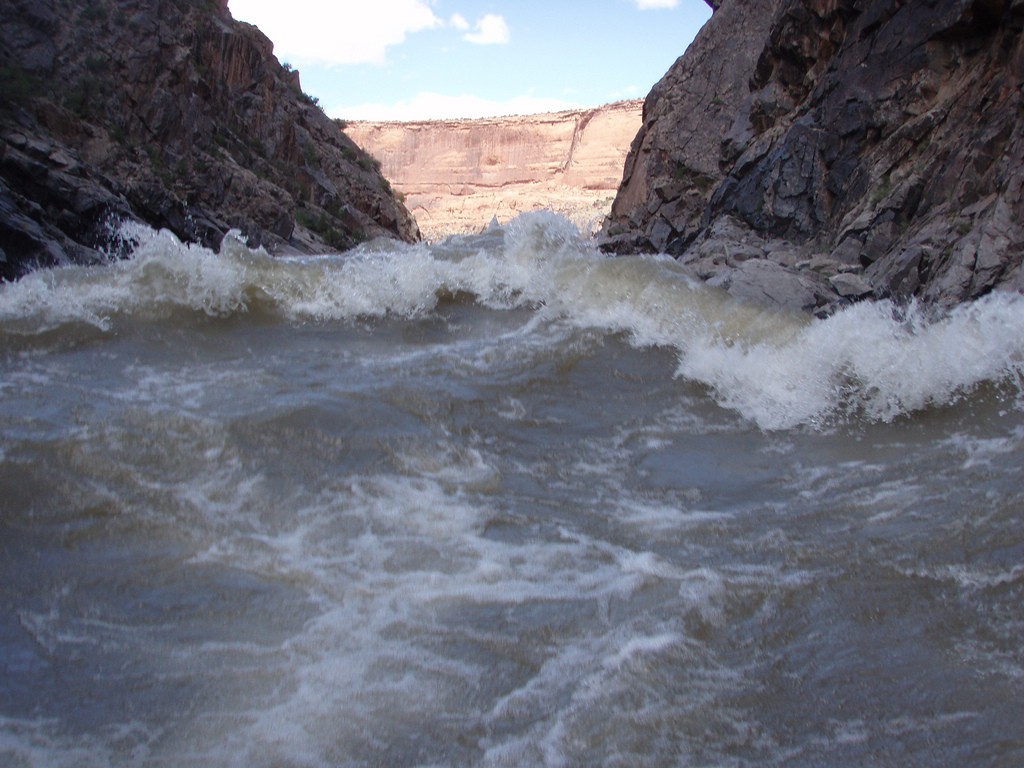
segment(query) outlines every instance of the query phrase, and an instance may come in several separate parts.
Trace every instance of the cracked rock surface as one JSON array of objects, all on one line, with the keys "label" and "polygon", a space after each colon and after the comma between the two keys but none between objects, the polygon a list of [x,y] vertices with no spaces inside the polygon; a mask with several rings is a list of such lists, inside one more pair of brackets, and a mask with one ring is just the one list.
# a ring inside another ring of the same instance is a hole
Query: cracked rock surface
[{"label": "cracked rock surface", "polygon": [[847,303],[870,297],[918,300],[941,309],[1000,289],[1021,290],[1024,249],[1024,136],[1021,119],[1024,114],[1024,0],[731,0],[722,3],[688,50],[653,89],[644,104],[644,122],[632,145],[617,196],[602,232],[602,247],[618,253],[667,251],[693,267],[696,274],[744,298],[825,314]]},{"label": "cracked rock surface", "polygon": [[367,238],[384,235],[412,241],[419,236],[413,217],[398,201],[376,165],[301,89],[298,72],[281,64],[272,53],[273,45],[256,27],[233,20],[225,0],[96,0],[84,4],[55,0],[0,0],[0,259],[0,278],[13,279],[32,267],[104,259],[118,246],[107,221],[130,219],[171,230],[179,239],[217,248],[228,229],[239,229],[249,242],[275,252],[319,252],[344,250]]}]

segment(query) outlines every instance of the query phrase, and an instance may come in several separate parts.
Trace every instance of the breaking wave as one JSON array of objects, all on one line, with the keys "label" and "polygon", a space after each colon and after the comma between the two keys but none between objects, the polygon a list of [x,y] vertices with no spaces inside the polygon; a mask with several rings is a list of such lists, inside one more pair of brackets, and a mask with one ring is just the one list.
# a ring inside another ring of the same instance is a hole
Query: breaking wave
[{"label": "breaking wave", "polygon": [[0,338],[35,336],[70,326],[87,326],[105,334],[123,323],[258,314],[289,323],[350,321],[395,318],[413,322],[433,314],[442,304],[465,297],[490,310],[529,309],[540,321],[628,336],[634,345],[673,348],[678,356],[677,376],[703,384],[721,405],[735,410],[765,430],[821,425],[849,417],[886,422],[912,412],[954,402],[987,383],[1019,391],[1024,361],[1024,296],[999,292],[934,319],[916,306],[898,307],[888,302],[861,303],[822,320],[745,305],[692,279],[671,258],[661,256],[614,258],[604,256],[567,221],[551,213],[526,214],[505,226],[431,245],[374,241],[341,256],[275,258],[247,247],[235,233],[225,238],[220,252],[182,243],[169,233],[132,225],[122,234],[137,244],[130,258],[98,267],[65,267],[39,271],[0,287]]}]

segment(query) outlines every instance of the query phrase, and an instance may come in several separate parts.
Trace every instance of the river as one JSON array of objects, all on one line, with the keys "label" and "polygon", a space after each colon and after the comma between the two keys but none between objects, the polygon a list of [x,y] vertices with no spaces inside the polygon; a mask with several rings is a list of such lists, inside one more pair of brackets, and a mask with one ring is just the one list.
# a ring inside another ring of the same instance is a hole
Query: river
[{"label": "river", "polygon": [[229,237],[218,254],[145,229],[125,230],[135,255],[108,265],[42,270],[0,290],[0,763],[9,766],[1016,766],[1024,764],[1024,418],[1024,296],[1000,293],[942,315],[883,302],[859,304],[824,320],[750,307],[695,282],[667,257],[607,258],[554,214],[537,213],[483,233],[430,245],[373,242],[342,256],[274,259]]}]

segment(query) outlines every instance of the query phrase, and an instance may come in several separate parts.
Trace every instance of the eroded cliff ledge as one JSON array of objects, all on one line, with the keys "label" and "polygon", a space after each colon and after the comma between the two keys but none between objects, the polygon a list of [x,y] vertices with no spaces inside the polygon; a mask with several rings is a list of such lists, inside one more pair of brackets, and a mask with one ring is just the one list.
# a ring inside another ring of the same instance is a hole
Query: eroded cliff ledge
[{"label": "eroded cliff ledge", "polygon": [[33,266],[99,259],[112,244],[106,223],[111,217],[135,219],[173,231],[180,239],[217,247],[227,229],[239,228],[250,242],[275,251],[319,252],[345,249],[364,239],[382,234],[413,241],[419,236],[411,215],[397,200],[377,167],[301,89],[297,73],[284,68],[272,54],[272,43],[255,27],[232,20],[225,0],[94,0],[86,4],[54,0],[0,0],[0,277],[11,279]]},{"label": "eroded cliff ledge", "polygon": [[433,239],[452,234],[478,231],[496,217],[502,222],[524,211],[546,208],[567,216],[585,230],[594,228],[610,210],[629,145],[641,124],[641,101],[626,101],[587,110],[575,110],[546,114],[467,120],[404,122],[351,122],[345,131],[381,163],[383,172],[412,211],[424,236]]},{"label": "eroded cliff ledge", "polygon": [[626,161],[622,183],[603,231],[603,247],[615,252],[660,251],[676,255],[698,274],[740,297],[822,313],[864,297],[914,298],[944,307],[1000,289],[1021,290],[1024,223],[1024,0],[727,0],[645,101],[643,123]]}]

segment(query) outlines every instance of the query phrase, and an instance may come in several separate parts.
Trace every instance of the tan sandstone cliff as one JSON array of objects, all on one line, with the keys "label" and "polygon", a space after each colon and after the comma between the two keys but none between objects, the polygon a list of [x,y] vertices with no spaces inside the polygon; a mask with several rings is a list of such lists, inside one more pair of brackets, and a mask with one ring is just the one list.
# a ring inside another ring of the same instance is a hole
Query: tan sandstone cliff
[{"label": "tan sandstone cliff", "polygon": [[495,217],[503,222],[522,212],[544,208],[564,214],[585,230],[593,228],[609,212],[629,146],[641,125],[642,101],[623,101],[592,109],[533,115],[481,119],[409,122],[350,122],[345,133],[381,163],[383,174],[405,201],[425,238],[434,239],[451,234],[479,231]]}]

